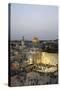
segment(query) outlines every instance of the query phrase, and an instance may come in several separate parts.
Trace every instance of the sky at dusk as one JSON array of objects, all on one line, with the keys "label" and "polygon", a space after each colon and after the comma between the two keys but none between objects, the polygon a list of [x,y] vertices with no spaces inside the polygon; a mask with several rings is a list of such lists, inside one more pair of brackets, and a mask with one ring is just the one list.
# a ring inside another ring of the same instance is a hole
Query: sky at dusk
[{"label": "sky at dusk", "polygon": [[11,21],[10,26],[11,30],[10,31],[11,35],[10,33],[11,40],[21,40],[22,38],[23,35],[26,40],[30,40],[34,37],[37,37],[42,40],[53,40],[58,38],[58,7],[56,6],[52,6],[40,5],[36,5],[22,4],[11,4],[11,10],[10,14],[11,12],[10,19]]}]

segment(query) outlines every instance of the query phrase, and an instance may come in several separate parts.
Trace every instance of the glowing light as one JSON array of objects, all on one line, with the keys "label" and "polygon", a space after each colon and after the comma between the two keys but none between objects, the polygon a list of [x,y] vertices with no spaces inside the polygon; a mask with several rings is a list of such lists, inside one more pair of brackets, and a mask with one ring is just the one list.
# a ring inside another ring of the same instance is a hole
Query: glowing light
[{"label": "glowing light", "polygon": [[28,64],[33,64],[33,61],[31,57],[29,57],[28,60]]}]

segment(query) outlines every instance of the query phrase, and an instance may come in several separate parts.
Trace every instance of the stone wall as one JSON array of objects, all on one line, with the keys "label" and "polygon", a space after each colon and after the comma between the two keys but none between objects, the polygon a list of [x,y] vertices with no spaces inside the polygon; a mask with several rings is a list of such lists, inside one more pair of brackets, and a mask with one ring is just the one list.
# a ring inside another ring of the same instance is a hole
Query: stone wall
[{"label": "stone wall", "polygon": [[41,63],[46,64],[54,65],[58,64],[58,54],[56,53],[52,53],[42,52]]}]

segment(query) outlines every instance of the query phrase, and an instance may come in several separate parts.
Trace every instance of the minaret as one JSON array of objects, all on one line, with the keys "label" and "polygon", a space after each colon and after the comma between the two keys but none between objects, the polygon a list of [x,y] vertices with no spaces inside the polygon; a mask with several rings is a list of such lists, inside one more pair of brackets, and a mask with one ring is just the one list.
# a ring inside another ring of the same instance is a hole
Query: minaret
[{"label": "minaret", "polygon": [[24,44],[24,37],[23,35],[21,42],[22,47],[26,46]]}]

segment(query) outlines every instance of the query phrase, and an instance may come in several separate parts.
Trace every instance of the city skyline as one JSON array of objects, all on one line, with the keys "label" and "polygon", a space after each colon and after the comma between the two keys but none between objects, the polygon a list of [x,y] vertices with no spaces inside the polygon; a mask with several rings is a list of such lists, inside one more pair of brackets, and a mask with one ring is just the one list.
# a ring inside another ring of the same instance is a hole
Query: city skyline
[{"label": "city skyline", "polygon": [[11,13],[10,11],[11,15],[10,13],[11,17],[10,15],[11,19],[10,17],[11,21],[10,26],[11,28],[11,32],[10,30],[11,34],[10,33],[11,37],[10,35],[11,39],[12,40],[21,40],[23,35],[25,39],[28,40],[32,40],[33,37],[37,37],[42,40],[51,40],[58,39],[58,7],[56,6],[39,5],[34,5],[28,4],[30,5],[26,4],[11,4]]}]

